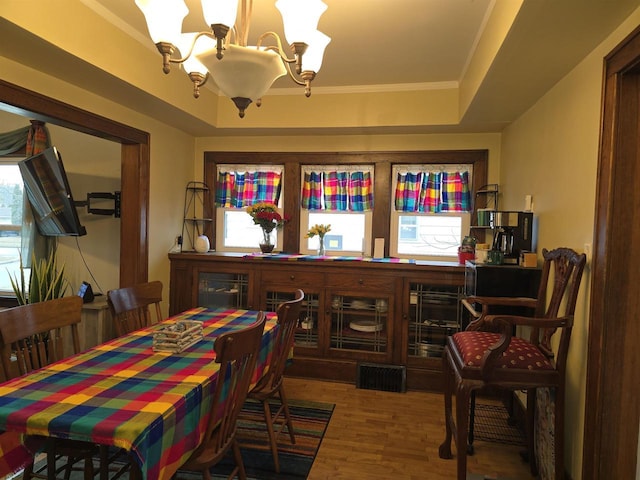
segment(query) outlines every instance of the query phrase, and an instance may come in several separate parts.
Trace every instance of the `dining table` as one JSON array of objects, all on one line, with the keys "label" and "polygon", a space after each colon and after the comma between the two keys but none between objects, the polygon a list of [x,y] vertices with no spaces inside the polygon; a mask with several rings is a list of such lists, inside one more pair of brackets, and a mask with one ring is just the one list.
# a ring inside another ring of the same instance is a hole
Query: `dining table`
[{"label": "dining table", "polygon": [[[114,339],[30,373],[0,384],[0,431],[20,434],[21,441],[14,451],[0,452],[10,458],[25,452],[25,438],[35,436],[72,439],[120,448],[127,452],[132,466],[132,477],[153,480],[169,479],[196,449],[203,437],[212,406],[211,401],[218,375],[219,364],[215,363],[214,341],[220,334],[244,328],[255,322],[259,312],[241,309],[214,309],[197,307],[173,316],[159,323]],[[154,333],[180,321],[202,322],[202,339],[179,353],[153,351]],[[253,379],[254,384],[267,371],[278,329],[275,312],[268,312]]]}]

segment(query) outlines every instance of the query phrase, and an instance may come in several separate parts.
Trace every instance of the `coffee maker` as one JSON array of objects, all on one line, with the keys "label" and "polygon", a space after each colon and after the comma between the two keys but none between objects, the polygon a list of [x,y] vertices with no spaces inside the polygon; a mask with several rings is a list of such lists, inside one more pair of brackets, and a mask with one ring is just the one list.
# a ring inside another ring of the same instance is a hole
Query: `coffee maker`
[{"label": "coffee maker", "polygon": [[503,253],[503,263],[508,264],[517,264],[521,252],[531,251],[535,251],[534,239],[533,212],[505,211],[492,211],[490,214],[490,225],[494,232],[492,250],[497,250]]}]

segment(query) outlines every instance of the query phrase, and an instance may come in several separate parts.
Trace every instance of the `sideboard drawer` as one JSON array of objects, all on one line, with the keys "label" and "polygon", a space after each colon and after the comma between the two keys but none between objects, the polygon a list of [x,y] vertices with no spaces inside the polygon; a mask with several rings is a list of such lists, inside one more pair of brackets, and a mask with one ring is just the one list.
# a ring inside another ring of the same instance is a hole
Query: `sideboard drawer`
[{"label": "sideboard drawer", "polygon": [[362,275],[332,275],[327,278],[327,286],[333,288],[341,288],[353,290],[362,290],[366,291],[373,290],[378,291],[393,292],[395,285],[395,278],[376,275]]},{"label": "sideboard drawer", "polygon": [[286,271],[280,270],[266,270],[262,272],[262,283],[264,284],[271,283],[283,286],[289,285],[293,288],[316,287],[322,287],[324,283],[324,274],[311,272],[306,272],[291,270]]}]

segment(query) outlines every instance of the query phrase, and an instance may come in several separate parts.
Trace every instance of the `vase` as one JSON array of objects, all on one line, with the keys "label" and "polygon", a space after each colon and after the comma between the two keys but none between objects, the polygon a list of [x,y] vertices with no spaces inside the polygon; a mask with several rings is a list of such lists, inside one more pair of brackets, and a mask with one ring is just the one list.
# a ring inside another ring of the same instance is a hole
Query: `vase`
[{"label": "vase", "polygon": [[207,236],[203,235],[199,235],[201,236],[196,237],[194,244],[194,250],[199,253],[205,253],[209,251],[210,247],[210,242]]},{"label": "vase", "polygon": [[319,236],[319,245],[317,253],[318,256],[323,256],[325,255],[324,238],[323,236]]},{"label": "vase", "polygon": [[259,245],[262,253],[270,253],[273,251],[274,247],[273,241],[271,237],[271,231],[266,231],[268,230],[263,229],[263,239],[261,243]]}]

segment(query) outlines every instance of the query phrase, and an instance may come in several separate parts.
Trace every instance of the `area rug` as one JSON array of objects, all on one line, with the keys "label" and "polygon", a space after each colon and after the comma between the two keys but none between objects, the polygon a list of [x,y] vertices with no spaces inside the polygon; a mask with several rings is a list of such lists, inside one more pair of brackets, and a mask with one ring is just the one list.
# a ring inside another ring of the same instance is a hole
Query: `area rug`
[{"label": "area rug", "polygon": [[[295,400],[288,400],[294,428],[296,443],[291,445],[286,428],[278,438],[280,473],[276,474],[273,469],[273,462],[271,452],[255,448],[268,445],[268,438],[262,412],[262,406],[258,402],[246,401],[238,426],[238,435],[245,468],[249,480],[293,480],[306,479],[310,471],[334,409],[334,404]],[[213,479],[226,478],[229,472],[235,465],[230,454],[225,460],[211,470]],[[184,478],[182,470],[179,475],[179,479],[191,480],[188,476]],[[274,403],[271,408],[278,408]]]},{"label": "area rug", "polygon": [[[273,469],[273,461],[270,451],[257,450],[256,446],[268,445],[268,438],[263,418],[261,404],[248,400],[245,404],[241,418],[238,424],[238,438],[241,444],[241,450],[248,480],[295,480],[306,479],[310,471],[330,420],[334,409],[334,404],[296,400],[288,400],[295,432],[296,444],[291,444],[286,428],[278,438],[279,459],[281,472],[277,475]],[[212,478],[216,480],[226,478],[235,465],[231,454],[211,470]],[[202,480],[202,474],[179,470],[177,480]],[[82,472],[72,472],[70,480],[82,480]],[[128,479],[128,474],[124,474],[121,479]]]},{"label": "area rug", "polygon": [[508,413],[505,407],[498,405],[485,404],[477,402],[476,404],[474,430],[474,439],[490,442],[520,446],[526,446],[526,439],[524,431],[517,425],[510,425],[508,421]]}]

